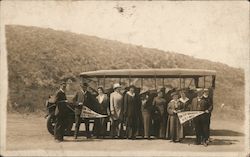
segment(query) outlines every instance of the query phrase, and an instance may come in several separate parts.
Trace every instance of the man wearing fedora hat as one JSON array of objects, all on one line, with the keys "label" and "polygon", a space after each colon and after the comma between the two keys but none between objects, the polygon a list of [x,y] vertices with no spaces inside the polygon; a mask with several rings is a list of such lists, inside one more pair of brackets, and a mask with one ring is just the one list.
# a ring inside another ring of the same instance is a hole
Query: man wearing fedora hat
[{"label": "man wearing fedora hat", "polygon": [[114,91],[110,96],[110,109],[111,125],[111,134],[113,138],[116,137],[120,136],[122,126],[121,125],[119,130],[119,124],[120,126],[123,119],[122,111],[123,103],[123,96],[121,92],[121,87],[119,83],[115,83],[113,86]]},{"label": "man wearing fedora hat", "polygon": [[59,142],[63,141],[64,133],[65,130],[67,126],[68,116],[69,108],[68,110],[67,104],[67,100],[65,92],[66,88],[66,82],[61,82],[60,84],[60,88],[57,92],[55,98],[56,109],[55,110],[55,119],[54,136],[56,141]]},{"label": "man wearing fedora hat", "polygon": [[210,137],[210,127],[211,117],[211,113],[213,109],[213,100],[211,94],[212,96],[212,91],[207,88],[204,89],[203,99],[204,99],[206,103],[205,102],[206,106],[206,114],[207,112],[206,117],[208,119],[207,122],[208,122],[207,124],[208,126],[206,131],[208,132],[208,141]]},{"label": "man wearing fedora hat", "polygon": [[[93,110],[95,110],[95,103],[94,98],[91,94],[87,89],[88,88],[88,84],[86,83],[80,83],[80,90],[76,92],[75,96],[74,96],[73,100],[75,107],[75,128],[74,137],[76,140],[79,132],[79,128],[81,123],[81,115],[83,106],[87,106],[89,108]],[[85,126],[86,130],[86,134],[87,138],[89,138],[91,137],[89,129],[89,121],[88,119],[84,119]]]},{"label": "man wearing fedora hat", "polygon": [[192,100],[191,110],[194,111],[204,111],[205,113],[198,116],[194,118],[195,129],[196,135],[196,144],[202,144],[205,146],[209,145],[208,144],[209,129],[208,128],[209,119],[208,118],[209,108],[208,104],[203,97],[204,90],[199,88],[198,90],[197,88],[197,97]]}]

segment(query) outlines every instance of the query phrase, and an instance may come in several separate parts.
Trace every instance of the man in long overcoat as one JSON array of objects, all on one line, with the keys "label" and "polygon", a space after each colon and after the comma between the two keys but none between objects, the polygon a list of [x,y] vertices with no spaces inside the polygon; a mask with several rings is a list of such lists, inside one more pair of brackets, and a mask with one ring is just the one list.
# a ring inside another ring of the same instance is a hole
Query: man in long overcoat
[{"label": "man in long overcoat", "polygon": [[55,98],[56,109],[55,110],[55,124],[54,133],[54,137],[57,142],[59,142],[63,141],[63,138],[65,130],[67,126],[68,119],[69,109],[67,106],[67,100],[65,92],[66,88],[66,84],[67,83],[63,82],[60,84],[60,88],[57,92]]},{"label": "man in long overcoat", "polygon": [[[115,83],[113,87],[114,91],[110,96],[110,108],[111,116],[110,114],[111,120],[111,124],[112,122],[111,129],[111,134],[113,138],[117,137],[121,135],[122,126],[123,114],[123,96],[121,92],[121,87],[119,83]],[[119,127],[120,125],[120,129]]]}]

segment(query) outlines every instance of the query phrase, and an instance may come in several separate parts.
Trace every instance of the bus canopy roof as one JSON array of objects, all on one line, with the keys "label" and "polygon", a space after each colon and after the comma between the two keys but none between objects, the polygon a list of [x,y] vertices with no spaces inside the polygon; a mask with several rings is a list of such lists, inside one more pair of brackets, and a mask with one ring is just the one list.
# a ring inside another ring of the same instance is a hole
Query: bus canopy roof
[{"label": "bus canopy roof", "polygon": [[86,78],[94,77],[99,78],[146,78],[191,78],[207,76],[214,76],[216,75],[216,71],[212,70],[198,69],[184,69],[176,68],[173,68],[169,69],[128,69],[110,70],[106,70],[90,71],[81,73],[80,76]]}]

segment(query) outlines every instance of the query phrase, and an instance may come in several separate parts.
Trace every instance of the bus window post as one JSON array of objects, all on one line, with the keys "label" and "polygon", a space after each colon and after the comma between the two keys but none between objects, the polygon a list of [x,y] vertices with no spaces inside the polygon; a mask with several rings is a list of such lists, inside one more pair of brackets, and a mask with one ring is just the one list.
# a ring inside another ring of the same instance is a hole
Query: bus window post
[{"label": "bus window post", "polygon": [[103,88],[105,89],[105,74],[104,77],[104,81],[103,79],[104,83],[103,85],[104,87]]},{"label": "bus window post", "polygon": [[181,85],[182,83],[180,75],[179,78],[179,88],[181,89],[182,86]]},{"label": "bus window post", "polygon": [[100,84],[100,79],[98,77],[97,81],[97,85],[99,88]]},{"label": "bus window post", "polygon": [[198,88],[199,78],[197,77],[194,78],[195,87]]},{"label": "bus window post", "polygon": [[184,77],[183,81],[184,87],[185,89],[185,84],[186,80]]},{"label": "bus window post", "polygon": [[155,76],[155,90],[157,85],[156,78],[156,74]]},{"label": "bus window post", "polygon": [[212,76],[212,86],[215,90],[215,82],[216,76]]},{"label": "bus window post", "polygon": [[141,78],[141,88],[143,88],[143,78]]},{"label": "bus window post", "polygon": [[204,84],[203,86],[205,89],[206,85],[206,76],[204,76],[203,79],[204,83],[203,81]]}]

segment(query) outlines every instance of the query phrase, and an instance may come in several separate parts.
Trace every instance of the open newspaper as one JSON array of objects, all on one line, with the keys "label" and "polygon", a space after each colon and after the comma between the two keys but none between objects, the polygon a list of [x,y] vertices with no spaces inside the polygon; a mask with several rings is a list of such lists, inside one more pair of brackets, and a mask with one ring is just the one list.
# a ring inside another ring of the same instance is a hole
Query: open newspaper
[{"label": "open newspaper", "polygon": [[204,111],[186,111],[178,113],[177,114],[179,119],[181,124],[182,124],[200,115],[204,113]]},{"label": "open newspaper", "polygon": [[86,118],[103,118],[108,116],[106,115],[104,115],[97,113],[94,111],[85,106],[83,106],[81,114],[81,117]]}]

